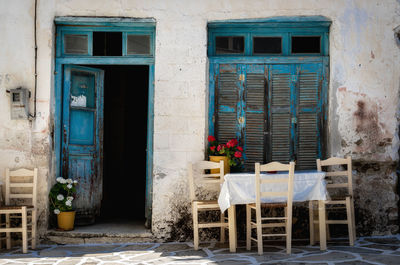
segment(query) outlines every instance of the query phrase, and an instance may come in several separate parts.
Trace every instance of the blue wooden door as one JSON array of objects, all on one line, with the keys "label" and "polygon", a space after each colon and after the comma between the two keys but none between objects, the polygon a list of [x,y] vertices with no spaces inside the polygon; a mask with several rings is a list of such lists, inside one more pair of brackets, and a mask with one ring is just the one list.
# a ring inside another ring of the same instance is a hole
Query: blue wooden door
[{"label": "blue wooden door", "polygon": [[93,223],[95,216],[99,214],[101,204],[102,192],[102,149],[103,127],[103,87],[104,73],[102,70],[79,66],[67,65],[64,66],[63,87],[62,144],[62,176],[72,178],[78,181],[77,192],[77,196],[74,204],[77,210],[77,221],[83,223]]}]

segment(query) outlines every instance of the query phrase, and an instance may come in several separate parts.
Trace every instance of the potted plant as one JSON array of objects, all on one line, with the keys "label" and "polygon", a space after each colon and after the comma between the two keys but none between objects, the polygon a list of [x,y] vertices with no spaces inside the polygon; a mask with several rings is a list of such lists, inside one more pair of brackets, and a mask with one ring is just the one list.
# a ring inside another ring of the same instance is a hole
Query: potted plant
[{"label": "potted plant", "polygon": [[75,211],[73,210],[72,203],[75,197],[76,191],[76,186],[78,182],[69,178],[67,179],[60,177],[58,177],[55,184],[51,189],[49,194],[50,208],[53,213],[57,215],[58,229],[66,231],[73,230],[74,226],[75,215]]},{"label": "potted plant", "polygon": [[238,140],[234,139],[229,140],[226,144],[222,144],[218,142],[214,136],[209,136],[208,139],[209,145],[208,150],[209,160],[214,162],[218,162],[223,159],[224,163],[224,174],[229,173],[231,167],[238,167],[242,165],[242,156],[243,148],[238,145]]}]

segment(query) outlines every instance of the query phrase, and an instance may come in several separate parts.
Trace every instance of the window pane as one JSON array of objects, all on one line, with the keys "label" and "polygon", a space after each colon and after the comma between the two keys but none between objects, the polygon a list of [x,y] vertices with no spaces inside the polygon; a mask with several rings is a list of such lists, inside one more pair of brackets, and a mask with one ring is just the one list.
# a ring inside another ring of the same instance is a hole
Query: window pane
[{"label": "window pane", "polygon": [[73,72],[71,79],[71,99],[70,103],[71,107],[95,108],[95,79],[94,75],[89,74],[81,72]]},{"label": "window pane", "polygon": [[280,54],[282,51],[282,41],[281,37],[254,37],[253,40],[253,53],[256,54],[272,54],[270,53],[276,54]]},{"label": "window pane", "polygon": [[96,56],[122,56],[122,32],[93,32],[93,55]]},{"label": "window pane", "polygon": [[127,53],[128,55],[141,54],[150,54],[150,36],[148,35],[128,35],[127,38]]},{"label": "window pane", "polygon": [[293,38],[292,36],[292,53],[320,53],[320,36],[306,36],[298,37],[294,36]]},{"label": "window pane", "polygon": [[64,37],[64,53],[67,54],[88,54],[88,35],[70,34],[65,34]]},{"label": "window pane", "polygon": [[231,37],[227,36],[229,37],[216,37],[216,54],[240,54],[244,52],[244,37]]}]

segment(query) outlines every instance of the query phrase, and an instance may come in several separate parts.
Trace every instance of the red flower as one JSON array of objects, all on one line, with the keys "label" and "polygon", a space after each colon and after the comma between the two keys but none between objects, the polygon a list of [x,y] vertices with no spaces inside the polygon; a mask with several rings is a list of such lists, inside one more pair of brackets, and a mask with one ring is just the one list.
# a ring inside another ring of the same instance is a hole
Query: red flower
[{"label": "red flower", "polygon": [[216,138],[213,136],[208,136],[208,141],[211,142],[216,141]]},{"label": "red flower", "polygon": [[211,146],[210,149],[212,151],[214,151],[216,147],[215,146]]},{"label": "red flower", "polygon": [[227,147],[231,148],[232,147],[236,146],[238,143],[239,142],[235,139],[230,140],[227,144]]},{"label": "red flower", "polygon": [[217,148],[217,151],[219,151],[225,147],[225,145],[223,144],[219,144]]},{"label": "red flower", "polygon": [[244,149],[240,146],[237,146],[237,149],[242,152],[243,150]]},{"label": "red flower", "polygon": [[238,151],[236,151],[234,155],[236,158],[241,158],[242,157],[242,153]]}]

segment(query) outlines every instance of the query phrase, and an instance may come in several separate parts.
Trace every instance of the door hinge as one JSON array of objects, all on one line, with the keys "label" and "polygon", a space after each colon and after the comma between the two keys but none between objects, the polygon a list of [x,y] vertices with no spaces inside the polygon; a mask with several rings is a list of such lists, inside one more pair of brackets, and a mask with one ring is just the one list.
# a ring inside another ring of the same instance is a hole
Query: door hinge
[{"label": "door hinge", "polygon": [[245,78],[244,74],[240,74],[239,76],[239,80],[242,81],[246,80],[245,79]]},{"label": "door hinge", "polygon": [[245,119],[243,118],[245,117],[239,117],[238,120],[239,124],[244,124]]}]

